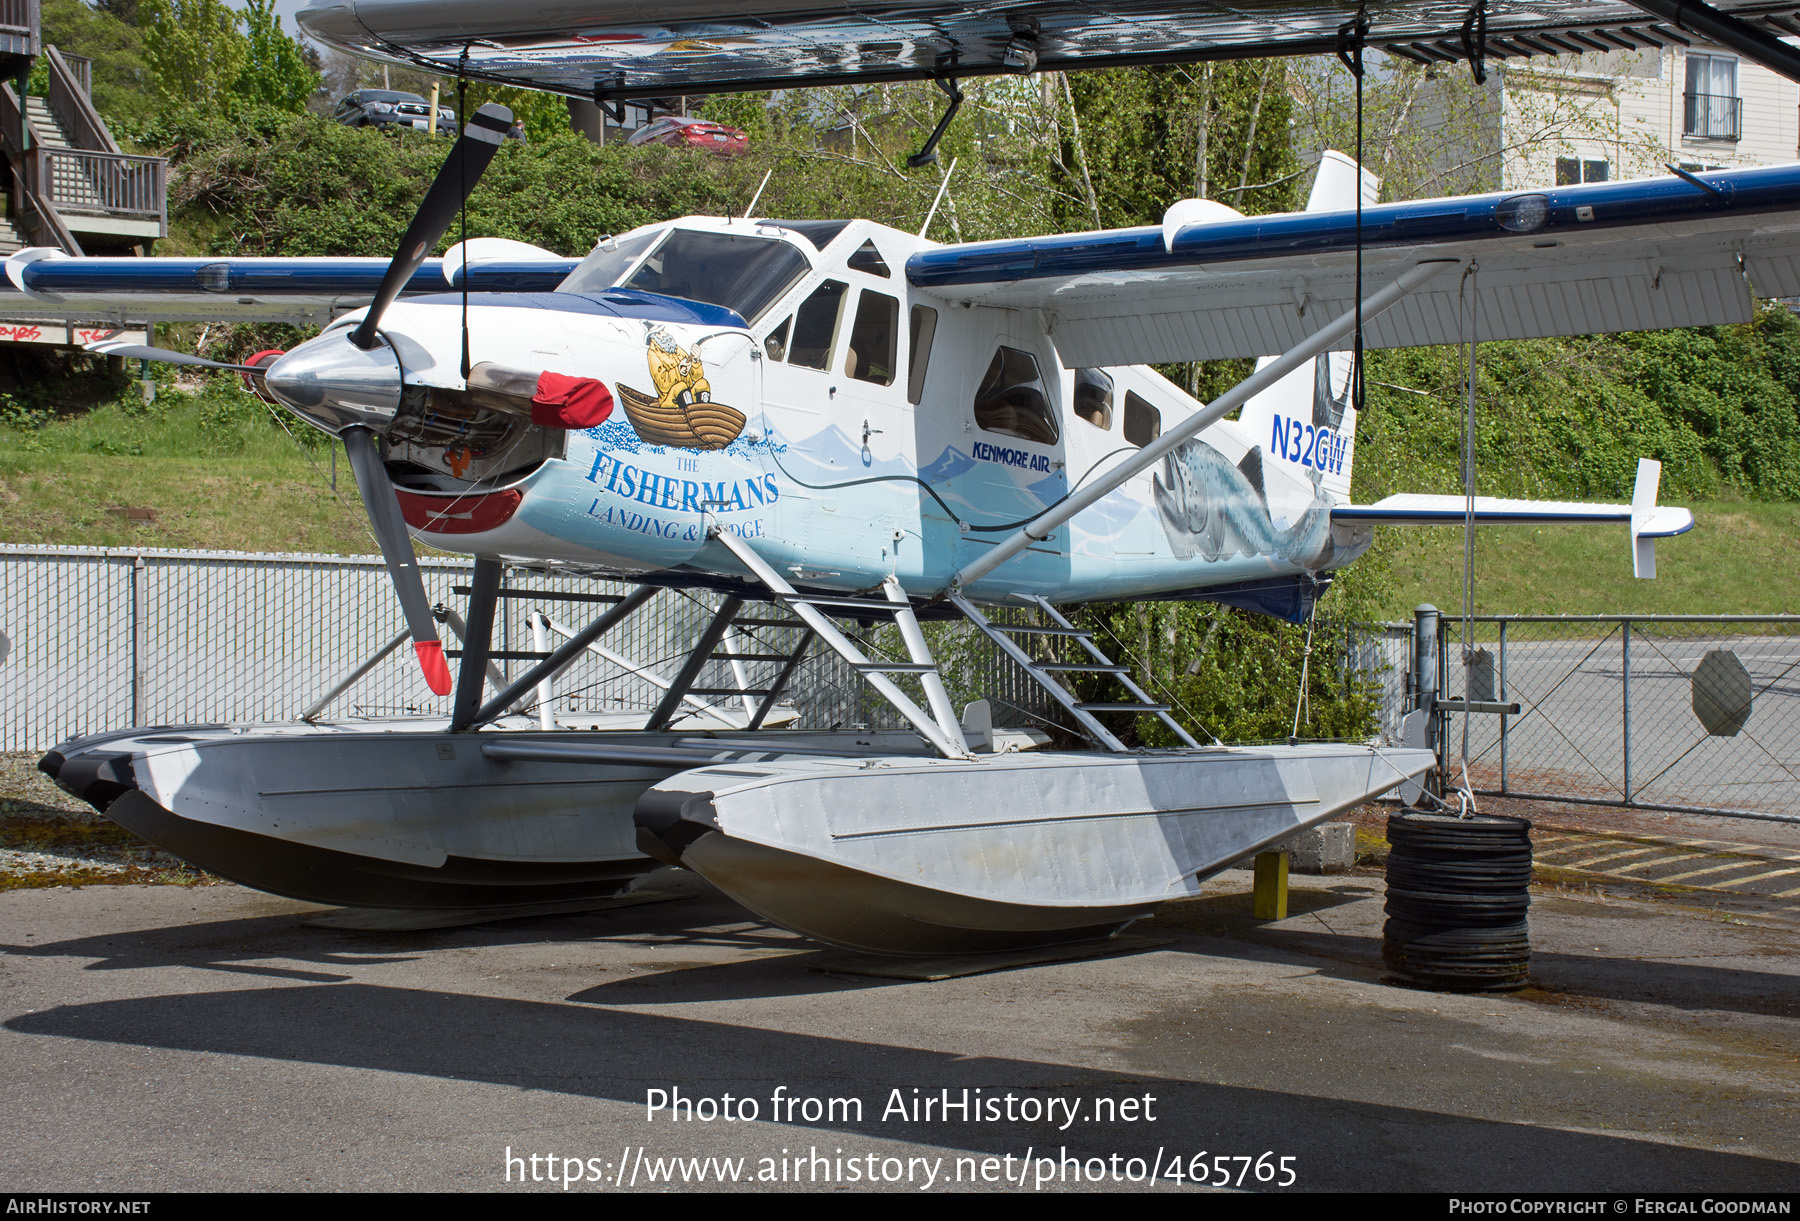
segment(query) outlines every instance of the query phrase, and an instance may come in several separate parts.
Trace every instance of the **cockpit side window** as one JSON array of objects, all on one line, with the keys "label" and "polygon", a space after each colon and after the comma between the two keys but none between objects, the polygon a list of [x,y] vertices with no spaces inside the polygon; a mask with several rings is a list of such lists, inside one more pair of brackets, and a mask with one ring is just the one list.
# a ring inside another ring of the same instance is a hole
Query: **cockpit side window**
[{"label": "cockpit side window", "polygon": [[1073,407],[1075,415],[1098,429],[1109,430],[1112,423],[1114,386],[1112,377],[1102,369],[1076,369],[1073,396]]},{"label": "cockpit side window", "polygon": [[1002,345],[997,351],[976,393],[974,407],[976,425],[984,430],[1043,444],[1055,444],[1059,435],[1055,414],[1051,410],[1036,360],[1030,353]]},{"label": "cockpit side window", "polygon": [[891,271],[871,239],[864,242],[847,260],[847,267],[852,270],[891,279]]},{"label": "cockpit side window", "polygon": [[848,287],[844,282],[827,280],[812,293],[797,311],[789,355],[789,364],[822,370],[827,369],[835,342]]},{"label": "cockpit side window", "polygon": [[898,320],[900,307],[897,298],[865,289],[860,296],[845,358],[844,373],[848,377],[884,386],[893,384],[896,369]]},{"label": "cockpit side window", "polygon": [[575,293],[592,293],[614,286],[651,244],[662,235],[658,230],[621,239],[605,238],[558,287],[557,291]]}]

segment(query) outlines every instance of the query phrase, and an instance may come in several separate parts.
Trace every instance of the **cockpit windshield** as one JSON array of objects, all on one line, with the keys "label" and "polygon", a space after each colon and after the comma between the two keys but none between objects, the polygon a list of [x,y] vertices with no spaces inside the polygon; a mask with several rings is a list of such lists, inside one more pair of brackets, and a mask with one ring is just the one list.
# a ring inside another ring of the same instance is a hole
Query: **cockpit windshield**
[{"label": "cockpit windshield", "polygon": [[[731,308],[752,324],[809,271],[808,262],[797,248],[785,240],[741,234],[676,229],[616,243],[613,252],[595,251],[558,288],[567,292],[595,292],[612,287],[630,288]],[[627,275],[620,279],[642,248],[624,249],[657,236],[664,240]]]},{"label": "cockpit windshield", "polygon": [[650,245],[663,235],[659,230],[618,239],[609,238],[601,242],[557,288],[562,292],[596,292],[613,286]]}]

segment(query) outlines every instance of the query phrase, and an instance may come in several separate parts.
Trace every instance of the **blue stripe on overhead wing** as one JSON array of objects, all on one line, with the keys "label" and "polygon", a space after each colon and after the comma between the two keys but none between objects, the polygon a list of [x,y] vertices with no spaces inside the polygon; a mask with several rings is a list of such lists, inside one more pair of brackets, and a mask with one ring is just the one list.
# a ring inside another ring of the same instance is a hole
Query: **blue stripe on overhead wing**
[{"label": "blue stripe on overhead wing", "polygon": [[[218,259],[154,258],[49,258],[23,268],[23,279],[29,290],[62,296],[136,294],[189,294],[204,292],[227,296],[284,297],[372,297],[390,261],[378,258],[291,258]],[[541,292],[553,290],[580,261],[570,259],[551,262],[485,262],[476,264],[471,283],[487,292]],[[403,289],[406,293],[443,292],[447,286],[440,258],[426,261]]]},{"label": "blue stripe on overhead wing", "polygon": [[[1679,177],[1603,183],[1379,205],[1362,210],[1361,240],[1366,249],[1448,244],[1637,225],[1699,217],[1794,211],[1800,198],[1800,164],[1698,174],[1711,192]],[[915,253],[907,261],[908,282],[920,288],[999,283],[1115,271],[1131,271],[1354,250],[1358,237],[1355,211],[1292,214],[1189,225],[1177,231],[1165,251],[1160,226],[949,246]],[[1503,228],[1500,217],[1507,204],[1528,196],[1543,196],[1547,212],[1542,226],[1523,234]],[[1592,210],[1591,220],[1577,217],[1583,208]]]}]

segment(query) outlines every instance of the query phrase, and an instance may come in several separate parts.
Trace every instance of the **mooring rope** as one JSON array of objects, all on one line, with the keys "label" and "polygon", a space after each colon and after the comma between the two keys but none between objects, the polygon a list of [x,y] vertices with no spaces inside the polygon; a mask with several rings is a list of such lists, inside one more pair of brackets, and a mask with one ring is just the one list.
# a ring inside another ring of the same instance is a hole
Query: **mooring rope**
[{"label": "mooring rope", "polygon": [[1461,785],[1456,793],[1462,818],[1478,812],[1468,771],[1468,746],[1473,667],[1476,654],[1472,638],[1475,573],[1476,352],[1478,338],[1479,262],[1471,261],[1458,284],[1458,356],[1466,387],[1466,400],[1462,457],[1465,510],[1464,566],[1462,596],[1462,657],[1464,673],[1462,722],[1460,739]]}]

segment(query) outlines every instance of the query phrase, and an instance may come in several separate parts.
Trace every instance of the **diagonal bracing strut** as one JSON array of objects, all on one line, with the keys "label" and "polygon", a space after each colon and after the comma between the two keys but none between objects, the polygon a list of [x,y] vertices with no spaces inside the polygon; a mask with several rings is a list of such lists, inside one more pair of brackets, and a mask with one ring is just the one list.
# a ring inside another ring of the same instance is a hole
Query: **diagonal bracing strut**
[{"label": "diagonal bracing strut", "polygon": [[[961,593],[992,570],[1030,546],[1047,539],[1057,527],[1164,459],[1167,455],[1256,394],[1341,341],[1357,325],[1359,310],[1353,307],[1189,417],[1090,484],[1081,488],[959,571],[951,580],[948,593]],[[1423,261],[1400,274],[1395,281],[1361,302],[1360,319],[1368,321],[1438,274],[1461,264],[1459,259]]]}]

